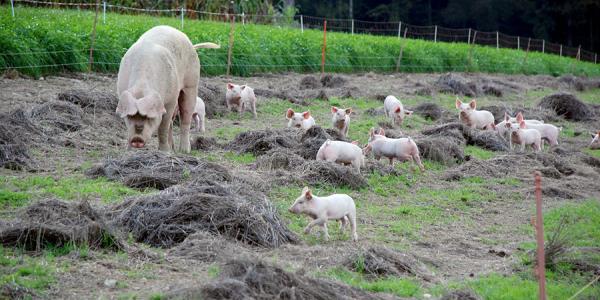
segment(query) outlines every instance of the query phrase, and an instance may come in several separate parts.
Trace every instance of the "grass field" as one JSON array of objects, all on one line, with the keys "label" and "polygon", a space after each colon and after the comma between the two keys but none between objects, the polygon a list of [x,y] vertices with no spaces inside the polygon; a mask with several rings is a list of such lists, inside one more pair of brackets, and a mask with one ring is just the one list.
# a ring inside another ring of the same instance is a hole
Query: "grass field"
[{"label": "grass field", "polygon": [[[15,19],[11,17],[10,6],[2,5],[0,9],[0,70],[13,68],[23,73],[36,76],[64,71],[87,71],[91,31],[94,15],[91,11],[64,10],[17,7]],[[463,43],[439,43],[409,39],[406,43],[401,63],[403,72],[437,72],[458,71],[501,73],[547,74],[556,76],[569,73],[592,76],[600,76],[600,67],[594,64],[531,51],[527,56],[524,51],[478,46],[472,47]],[[237,24],[234,44],[232,74],[246,76],[257,73],[285,71],[312,72],[320,70],[322,38],[322,31],[306,30],[302,33],[297,29],[261,25]],[[326,72],[348,72],[365,71],[388,72],[395,70],[401,42],[395,37],[372,36],[362,34],[328,33]],[[153,26],[164,24],[179,28],[180,20],[176,18],[123,15],[107,13],[106,24],[98,22],[93,70],[103,72],[116,72],[123,54],[139,36]],[[201,50],[202,73],[209,75],[224,74],[226,70],[229,25],[224,23],[190,20],[186,20],[184,30],[193,42],[211,41],[223,45],[220,50]]]}]

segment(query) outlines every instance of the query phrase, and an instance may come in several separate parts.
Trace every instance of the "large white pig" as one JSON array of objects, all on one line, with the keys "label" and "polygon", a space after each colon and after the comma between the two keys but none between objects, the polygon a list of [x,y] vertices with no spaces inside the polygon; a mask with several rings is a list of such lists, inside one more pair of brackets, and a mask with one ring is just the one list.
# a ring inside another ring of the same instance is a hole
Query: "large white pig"
[{"label": "large white pig", "polygon": [[332,106],[331,110],[332,114],[332,123],[334,128],[339,132],[342,137],[346,137],[349,129],[350,117],[351,112],[352,114],[352,108],[348,108],[342,109]]},{"label": "large white pig", "polygon": [[307,130],[311,128],[311,127],[315,125],[315,121],[313,117],[311,115],[310,111],[306,111],[301,113],[297,113],[295,112],[290,108],[289,108],[286,113],[286,117],[289,121],[288,122],[288,127],[292,127],[301,128],[305,130]]},{"label": "large white pig", "polygon": [[320,197],[313,195],[311,191],[308,187],[304,187],[300,196],[295,201],[293,205],[289,209],[290,212],[297,214],[304,214],[313,219],[304,230],[305,234],[309,234],[314,225],[322,226],[325,240],[329,240],[327,225],[327,220],[338,220],[342,222],[342,229],[346,227],[346,222],[350,222],[352,239],[356,242],[358,238],[356,230],[356,209],[354,201],[351,197],[345,194],[336,194],[324,197]]},{"label": "large white pig", "polygon": [[319,149],[316,156],[316,160],[323,161],[328,161],[343,164],[350,164],[360,173],[361,166],[364,166],[364,157],[362,149],[358,146],[357,147],[358,142],[347,143],[349,142],[326,140],[323,144]]},{"label": "large white pig", "polygon": [[115,113],[125,120],[128,132],[128,147],[139,148],[144,147],[158,128],[159,150],[166,151],[173,149],[172,126],[172,117],[176,105],[179,105],[181,119],[180,152],[190,152],[190,146],[189,133],[192,116],[196,103],[200,66],[199,60],[195,48],[219,48],[217,44],[207,43],[193,45],[185,34],[170,26],[157,26],[144,33],[128,50],[122,58],[118,74],[117,87],[119,102]]},{"label": "large white pig", "polygon": [[391,165],[393,165],[394,159],[396,159],[401,162],[408,161],[412,161],[413,163],[418,165],[421,171],[425,170],[420,158],[419,150],[415,142],[410,137],[395,139],[387,138],[383,129],[380,129],[377,133],[372,127],[369,132],[369,137],[367,146],[363,150],[365,155],[369,155],[372,151],[374,156],[378,161],[381,157],[385,157],[389,159]]},{"label": "large white pig", "polygon": [[459,120],[464,124],[472,128],[488,130],[493,130],[495,122],[494,116],[491,112],[483,110],[476,110],[476,100],[474,99],[467,103],[462,103],[457,96],[455,104],[456,108],[460,111],[459,116]]},{"label": "large white pig", "polygon": [[412,115],[413,111],[408,110],[404,109],[403,105],[394,95],[390,95],[385,98],[384,103],[384,111],[387,117],[391,118],[393,123],[399,126],[402,124],[405,117]]}]

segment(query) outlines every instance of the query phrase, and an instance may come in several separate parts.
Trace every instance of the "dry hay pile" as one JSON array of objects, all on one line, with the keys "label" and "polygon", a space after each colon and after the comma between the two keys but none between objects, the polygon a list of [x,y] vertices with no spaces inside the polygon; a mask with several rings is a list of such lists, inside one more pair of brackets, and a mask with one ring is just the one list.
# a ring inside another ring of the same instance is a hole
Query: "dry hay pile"
[{"label": "dry hay pile", "polygon": [[451,137],[440,135],[433,135],[420,138],[415,140],[422,159],[424,158],[442,163],[446,165],[452,165],[463,162],[465,159],[464,151],[462,145],[459,140]]},{"label": "dry hay pile", "polygon": [[312,185],[327,183],[336,186],[346,186],[354,189],[358,189],[368,186],[367,180],[352,167],[348,166],[343,166],[332,162],[322,161],[308,161],[294,170],[300,172],[302,181]]},{"label": "dry hay pile", "polygon": [[442,108],[438,105],[434,103],[423,103],[413,108],[414,112],[419,115],[426,119],[431,119],[429,120],[435,121],[441,118],[442,116]]},{"label": "dry hay pile", "polygon": [[310,104],[303,98],[315,98],[313,97],[303,97],[300,99],[290,94],[288,90],[280,90],[272,91],[274,90],[256,88],[254,91],[256,96],[267,98],[275,98],[288,101],[288,102],[293,103],[299,105],[306,106]]},{"label": "dry hay pile", "polygon": [[316,89],[321,87],[322,85],[316,77],[311,75],[310,75],[303,77],[300,81],[299,85],[300,89]]},{"label": "dry hay pile", "polygon": [[78,203],[69,203],[53,199],[34,203],[23,210],[14,221],[6,222],[0,222],[0,241],[3,246],[22,247],[28,250],[38,250],[50,245],[60,247],[69,243],[74,243],[80,245],[87,245],[93,248],[123,248],[122,244],[105,221],[102,215],[92,208],[86,200]]},{"label": "dry hay pile", "polygon": [[215,138],[199,136],[192,141],[191,146],[192,150],[211,150],[215,148],[219,148],[222,147],[216,140]]},{"label": "dry hay pile", "polygon": [[107,110],[112,113],[116,108],[118,103],[118,99],[115,94],[98,91],[92,91],[77,89],[73,90],[69,90],[58,94],[58,100],[72,103],[81,107],[86,111]]},{"label": "dry hay pile", "polygon": [[146,151],[142,150],[129,152],[119,158],[106,158],[102,164],[97,165],[86,171],[86,175],[92,178],[97,178],[101,176],[106,177],[112,180],[121,181],[124,185],[134,188],[149,188],[164,189],[184,181],[190,178],[199,178],[222,181],[231,181],[232,178],[229,172],[223,167],[217,164],[205,161],[191,156],[170,154],[159,151]]},{"label": "dry hay pile", "polygon": [[581,121],[588,120],[594,117],[594,112],[584,103],[578,99],[573,95],[569,93],[555,93],[557,94],[552,94],[545,97],[541,100],[538,106],[542,108],[550,109],[554,111],[557,115],[564,117],[566,119],[576,121]]},{"label": "dry hay pile", "polygon": [[491,151],[508,151],[508,143],[493,131],[475,130],[468,127],[460,123],[450,123],[421,131],[425,135],[430,135],[447,136],[458,137],[456,133],[461,133],[467,145],[475,145]]},{"label": "dry hay pile", "polygon": [[290,149],[283,148],[279,148],[270,151],[263,155],[257,158],[257,167],[262,170],[272,171],[280,169],[289,170],[296,168],[305,163],[305,159]]},{"label": "dry hay pile", "polygon": [[501,88],[500,87],[493,84],[484,84],[482,87],[483,93],[487,95],[498,97],[502,97],[504,94]]},{"label": "dry hay pile", "polygon": [[583,91],[594,88],[600,88],[600,81],[596,80],[589,79],[577,77],[572,75],[562,75],[558,80],[559,83],[567,88],[572,89],[579,91]]},{"label": "dry hay pile", "polygon": [[131,234],[138,242],[142,242],[159,247],[170,247],[182,242],[190,235],[203,230],[212,234],[220,234],[228,238],[252,245],[267,247],[278,247],[286,243],[295,243],[299,240],[294,233],[289,230],[279,217],[277,211],[262,193],[247,185],[239,183],[219,183],[213,180],[199,179],[186,184],[169,188],[157,194],[128,198],[124,203],[114,206],[111,213],[115,224]]},{"label": "dry hay pile", "polygon": [[84,111],[77,105],[63,101],[50,101],[35,107],[31,110],[30,117],[31,119],[36,121],[38,125],[42,128],[47,135],[54,135],[65,131],[70,132],[77,131],[82,128]]},{"label": "dry hay pile", "polygon": [[336,75],[328,74],[326,74],[322,76],[320,80],[323,87],[330,88],[337,88],[342,87],[346,84],[348,80],[344,77]]},{"label": "dry hay pile", "polygon": [[170,298],[191,298],[214,299],[385,299],[382,295],[374,294],[340,283],[324,279],[317,279],[306,276],[288,272],[278,267],[268,265],[261,261],[236,259],[230,261],[223,266],[219,279],[199,289],[193,289],[177,292],[166,296]]},{"label": "dry hay pile", "polygon": [[337,140],[348,141],[340,136],[339,132],[334,129],[329,128],[325,129],[319,126],[313,126],[303,134],[300,140],[301,145],[297,153],[305,159],[315,159],[317,153],[319,149],[323,144],[327,140]]},{"label": "dry hay pile", "polygon": [[434,280],[433,275],[426,267],[426,266],[413,256],[395,251],[385,247],[371,247],[353,256],[345,263],[351,270],[373,276],[378,277],[399,276],[413,276],[424,280],[430,282]]},{"label": "dry hay pile", "polygon": [[36,294],[33,289],[27,288],[13,282],[4,284],[0,288],[0,299],[37,299],[41,297]]},{"label": "dry hay pile", "polygon": [[370,108],[365,111],[365,113],[371,116],[381,116],[385,115],[385,111],[383,107],[378,107],[376,108]]},{"label": "dry hay pile", "polygon": [[225,262],[233,257],[241,258],[245,256],[250,257],[252,253],[240,244],[226,239],[219,235],[214,235],[204,231],[199,231],[190,235],[181,243],[175,247],[170,249],[167,254],[169,256],[179,257],[208,263],[217,262]]},{"label": "dry hay pile", "polygon": [[26,121],[25,124],[29,124],[28,120],[22,110],[18,110],[9,114],[0,114],[0,168],[4,168],[16,170],[27,169],[31,158],[29,152],[29,148],[30,148],[26,142],[26,136],[24,132],[22,132],[23,128],[18,124],[22,121]]},{"label": "dry hay pile", "polygon": [[465,79],[461,76],[456,74],[450,73],[446,73],[448,74],[441,75],[435,83],[435,85],[438,89],[439,92],[457,94],[466,96],[473,97],[477,95],[477,89],[473,84],[467,83]]},{"label": "dry hay pile", "polygon": [[446,293],[442,296],[441,300],[479,300],[481,299],[474,291],[467,289],[463,289],[465,290],[454,290],[450,292]]},{"label": "dry hay pile", "polygon": [[231,143],[225,146],[225,150],[232,150],[241,153],[251,153],[257,156],[261,156],[271,150],[278,148],[283,148],[296,149],[300,147],[298,140],[303,131],[293,128],[288,129],[270,130],[271,129],[263,130],[249,131],[238,134]]},{"label": "dry hay pile", "polygon": [[206,116],[210,118],[221,116],[225,115],[228,111],[225,102],[225,96],[226,86],[220,87],[216,85],[210,84],[200,81],[198,87],[198,97],[204,100],[205,106]]}]

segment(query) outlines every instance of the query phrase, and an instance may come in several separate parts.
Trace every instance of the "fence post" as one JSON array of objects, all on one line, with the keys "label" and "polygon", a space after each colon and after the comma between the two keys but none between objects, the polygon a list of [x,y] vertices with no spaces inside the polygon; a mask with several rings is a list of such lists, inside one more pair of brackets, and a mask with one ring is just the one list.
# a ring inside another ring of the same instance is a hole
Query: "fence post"
[{"label": "fence post", "polygon": [[103,24],[105,24],[106,18],[106,1],[103,1]]},{"label": "fence post", "polygon": [[438,32],[437,28],[438,29],[437,25],[435,25],[434,34],[434,43],[437,42],[437,30]]},{"label": "fence post", "polygon": [[471,28],[469,28],[468,33],[468,44],[472,43],[471,42]]},{"label": "fence post", "polygon": [[324,20],[324,33],[323,40],[322,53],[321,72],[321,76],[325,75],[324,74],[325,67],[326,49],[326,34],[327,22],[328,21]]},{"label": "fence post", "polygon": [[236,16],[232,14],[231,16],[230,14],[230,26],[229,43],[228,52],[227,69],[226,76],[229,77],[230,75],[231,63],[232,55],[232,51],[234,43],[235,17]]},{"label": "fence post", "polygon": [[352,19],[351,22],[351,33],[353,36],[354,32],[354,19]]},{"label": "fence post", "polygon": [[594,56],[594,63],[597,64],[597,53],[595,53]]},{"label": "fence post", "polygon": [[15,17],[14,4],[14,0],[11,0],[11,9],[13,19]]},{"label": "fence post", "polygon": [[182,5],[181,10],[181,30],[183,30],[184,26],[184,9],[185,9]]},{"label": "fence post", "polygon": [[577,57],[576,57],[578,61],[580,61],[581,53],[581,45],[579,45],[577,53]]},{"label": "fence post", "polygon": [[304,32],[303,19],[303,15],[300,15],[301,30],[302,34]]},{"label": "fence post", "polygon": [[496,39],[497,49],[499,49],[499,33],[497,30],[496,35]]},{"label": "fence post", "polygon": [[541,174],[538,170],[534,173],[535,181],[536,211],[536,219],[535,226],[536,230],[537,246],[537,259],[536,274],[538,278],[539,286],[539,300],[546,300],[546,293],[545,286],[546,282],[545,277],[545,262],[544,243],[543,220],[542,210],[541,187]]},{"label": "fence post", "polygon": [[472,59],[474,47],[475,44],[477,31],[475,29],[473,36],[473,38],[471,42],[471,46],[469,50],[469,55],[468,60],[469,66],[468,66],[471,71],[472,67]]},{"label": "fence post", "polygon": [[543,40],[542,47],[542,53],[546,52],[545,51],[545,40]]},{"label": "fence post", "polygon": [[520,49],[520,38],[521,37],[517,36],[517,49],[521,50]]},{"label": "fence post", "polygon": [[241,15],[242,21],[242,25],[245,25],[245,14],[243,11]]},{"label": "fence post", "polygon": [[528,41],[526,51],[525,58],[524,56],[523,66],[525,66],[527,61],[528,55],[528,54],[530,47],[531,38],[528,38]]},{"label": "fence post", "polygon": [[396,72],[399,72],[401,64],[403,53],[403,51],[406,39],[407,32],[408,28],[405,28],[404,34],[404,38],[405,39],[401,40],[401,44],[399,56],[396,67]]},{"label": "fence post", "polygon": [[562,47],[563,49],[562,45],[563,44],[560,45],[559,56],[562,57]]},{"label": "fence post", "polygon": [[398,39],[402,38],[401,37],[401,29],[402,23],[400,20],[398,30]]},{"label": "fence post", "polygon": [[96,35],[96,28],[99,11],[99,1],[101,0],[96,0],[96,6],[95,15],[91,36],[91,41],[89,59],[88,72],[92,72],[93,56],[93,52]]}]

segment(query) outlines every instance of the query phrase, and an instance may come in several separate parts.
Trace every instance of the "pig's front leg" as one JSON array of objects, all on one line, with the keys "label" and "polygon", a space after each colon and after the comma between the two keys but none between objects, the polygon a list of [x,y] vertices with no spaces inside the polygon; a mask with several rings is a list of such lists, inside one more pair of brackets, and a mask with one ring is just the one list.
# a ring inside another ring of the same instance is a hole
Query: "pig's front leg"
[{"label": "pig's front leg", "polygon": [[255,119],[257,118],[256,105],[256,101],[255,99],[252,103],[252,108],[253,118]]},{"label": "pig's front leg", "polygon": [[159,150],[161,151],[165,151],[167,152],[172,150],[172,148],[169,143],[172,139],[172,129],[171,125],[172,123],[168,113],[165,115],[163,115],[161,122],[158,129]]},{"label": "pig's front leg", "polygon": [[393,166],[394,162],[394,158],[393,157],[389,157],[390,166]]},{"label": "pig's front leg", "polygon": [[327,221],[326,217],[321,217],[316,219],[315,219],[308,224],[304,230],[305,235],[306,234],[310,234],[311,229],[316,225],[320,225],[326,222]]}]

